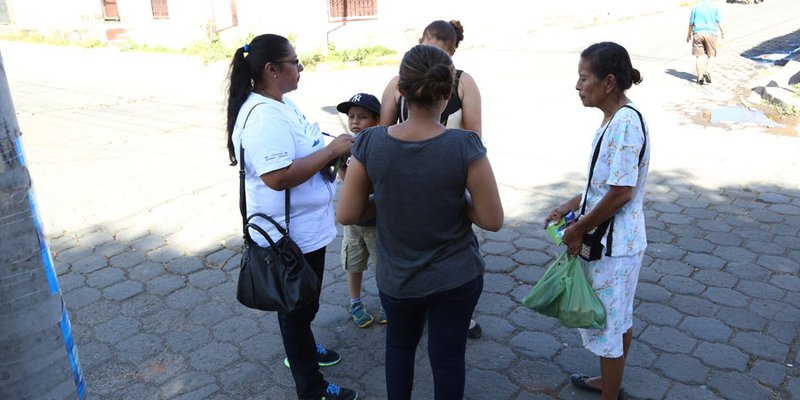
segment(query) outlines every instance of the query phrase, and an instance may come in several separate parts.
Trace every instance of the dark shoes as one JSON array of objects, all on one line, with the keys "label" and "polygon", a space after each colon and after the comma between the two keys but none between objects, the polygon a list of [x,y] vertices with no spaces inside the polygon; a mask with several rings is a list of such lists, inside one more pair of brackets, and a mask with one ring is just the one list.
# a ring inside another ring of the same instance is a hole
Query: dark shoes
[{"label": "dark shoes", "polygon": [[[332,350],[328,349],[318,343],[316,345],[318,364],[321,367],[325,367],[335,365],[341,361],[341,356],[336,352]],[[284,360],[284,365],[288,368],[290,368],[290,364],[287,356]]]},{"label": "dark shoes", "polygon": [[329,383],[326,389],[322,394],[318,400],[356,400],[359,398],[358,393],[352,390],[340,387],[334,384]]},{"label": "dark shoes", "polygon": [[468,329],[468,338],[475,339],[477,339],[481,337],[482,333],[482,329],[477,320],[474,327]]},{"label": "dark shoes", "polygon": [[704,71],[702,80],[707,84],[711,84],[712,81],[711,80],[710,74],[707,72],[705,72]]},{"label": "dark shoes", "polygon": [[[572,374],[570,377],[570,381],[573,386],[579,389],[599,393],[601,393],[601,389],[591,386],[586,382],[589,377],[584,375],[578,374]],[[627,399],[623,388],[619,388],[617,399],[619,400],[623,400]]]}]

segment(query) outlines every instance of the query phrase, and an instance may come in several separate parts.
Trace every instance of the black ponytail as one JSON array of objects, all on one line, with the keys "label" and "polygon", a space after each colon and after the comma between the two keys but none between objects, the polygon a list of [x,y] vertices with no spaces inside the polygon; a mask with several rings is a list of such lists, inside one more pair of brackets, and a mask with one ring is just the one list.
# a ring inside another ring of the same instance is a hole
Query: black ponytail
[{"label": "black ponytail", "polygon": [[226,123],[227,145],[231,165],[237,165],[235,148],[232,139],[235,123],[241,108],[249,96],[254,87],[259,86],[264,80],[264,67],[267,62],[274,62],[286,57],[289,53],[290,44],[288,40],[282,36],[270,34],[264,34],[254,38],[249,44],[236,50],[230,65],[228,79],[227,119]]},{"label": "black ponytail", "polygon": [[227,117],[226,129],[227,135],[227,144],[231,165],[236,165],[235,147],[232,140],[233,129],[240,109],[248,97],[252,87],[252,82],[249,70],[246,64],[243,48],[238,48],[235,53],[229,69],[228,92]]}]

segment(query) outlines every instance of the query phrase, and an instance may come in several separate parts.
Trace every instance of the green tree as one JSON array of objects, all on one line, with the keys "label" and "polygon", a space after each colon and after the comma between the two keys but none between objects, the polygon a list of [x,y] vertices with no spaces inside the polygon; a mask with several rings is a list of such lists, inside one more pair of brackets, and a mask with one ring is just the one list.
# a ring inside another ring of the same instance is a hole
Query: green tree
[{"label": "green tree", "polygon": [[20,140],[21,135],[12,100],[2,58],[0,53],[0,399],[84,399],[85,386],[66,308],[63,302],[52,260],[37,212],[31,181]]}]

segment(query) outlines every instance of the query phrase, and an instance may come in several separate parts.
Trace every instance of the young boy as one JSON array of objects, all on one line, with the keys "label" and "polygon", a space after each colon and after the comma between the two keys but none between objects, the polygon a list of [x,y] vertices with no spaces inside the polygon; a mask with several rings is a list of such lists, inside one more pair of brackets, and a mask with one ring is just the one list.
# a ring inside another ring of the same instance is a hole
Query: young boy
[{"label": "young boy", "polygon": [[[374,321],[373,317],[366,309],[361,300],[361,292],[363,273],[367,268],[369,258],[375,266],[377,253],[375,219],[362,224],[345,226],[341,251],[341,262],[347,274],[349,295],[350,295],[350,313],[356,325],[360,328],[366,328]],[[356,136],[366,128],[378,125],[380,113],[380,102],[375,96],[364,93],[358,93],[349,100],[338,105],[337,110],[342,113],[347,114],[349,130]],[[383,309],[381,306],[378,321],[384,325],[387,320]],[[339,168],[339,176],[343,179],[346,173],[346,167]]]}]

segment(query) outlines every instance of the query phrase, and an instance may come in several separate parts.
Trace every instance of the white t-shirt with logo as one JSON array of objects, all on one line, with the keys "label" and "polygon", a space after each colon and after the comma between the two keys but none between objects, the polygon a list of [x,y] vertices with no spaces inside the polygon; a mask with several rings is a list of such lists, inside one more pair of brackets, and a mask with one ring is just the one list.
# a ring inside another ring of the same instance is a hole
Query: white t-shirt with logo
[{"label": "white t-shirt with logo", "polygon": [[[261,175],[287,167],[296,159],[303,158],[325,147],[322,134],[317,124],[311,124],[292,101],[285,97],[282,103],[252,92],[239,111],[233,131],[233,142],[238,162],[240,155],[240,143],[245,149],[245,160],[246,211],[248,216],[257,213],[267,214],[285,228],[285,191],[276,191],[268,187],[261,179]],[[335,189],[333,184],[317,173],[301,184],[290,189],[290,235],[304,253],[315,251],[329,244],[336,236],[333,203]],[[274,241],[280,240],[281,236],[275,227],[264,219],[254,218],[253,222],[266,231]],[[266,246],[268,241],[252,229],[250,235],[260,246]]]}]

